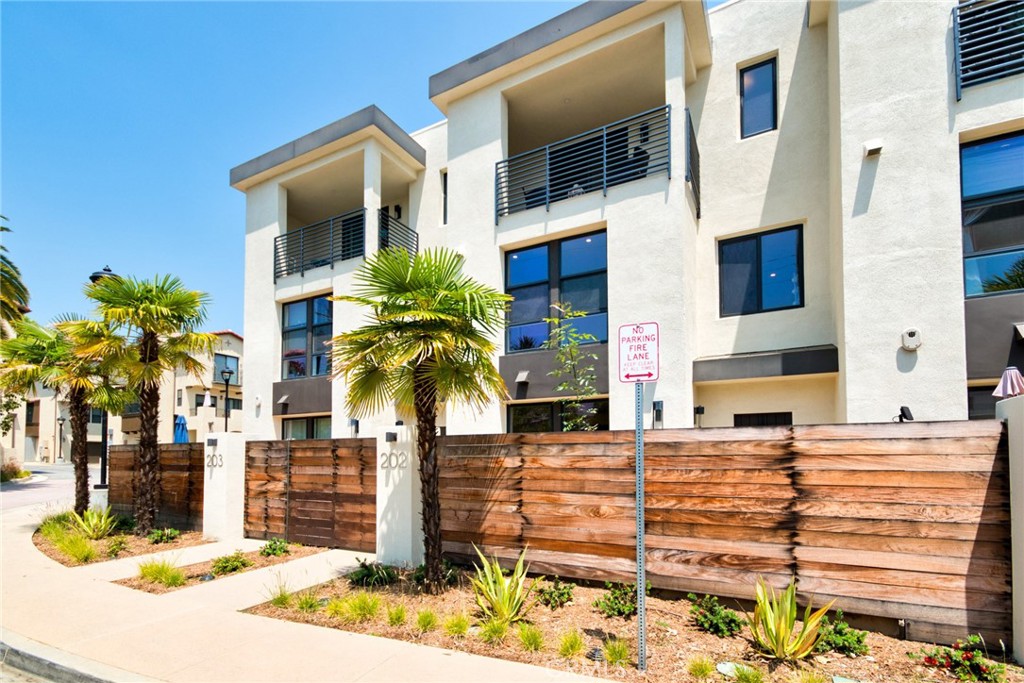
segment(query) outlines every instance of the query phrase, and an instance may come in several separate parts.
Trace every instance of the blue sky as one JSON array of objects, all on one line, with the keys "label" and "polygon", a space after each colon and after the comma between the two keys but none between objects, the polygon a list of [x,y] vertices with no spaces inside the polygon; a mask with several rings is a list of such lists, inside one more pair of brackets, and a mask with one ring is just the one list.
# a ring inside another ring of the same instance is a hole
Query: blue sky
[{"label": "blue sky", "polygon": [[3,237],[31,292],[32,316],[44,323],[65,312],[90,313],[90,307],[80,290],[90,274],[108,264],[118,274],[145,278],[169,272],[212,297],[206,329],[242,329],[244,196],[227,185],[229,168],[370,104],[376,104],[410,133],[444,118],[426,96],[429,76],[578,4],[561,2],[386,2],[66,3],[4,2],[0,6],[0,211],[14,230]]}]

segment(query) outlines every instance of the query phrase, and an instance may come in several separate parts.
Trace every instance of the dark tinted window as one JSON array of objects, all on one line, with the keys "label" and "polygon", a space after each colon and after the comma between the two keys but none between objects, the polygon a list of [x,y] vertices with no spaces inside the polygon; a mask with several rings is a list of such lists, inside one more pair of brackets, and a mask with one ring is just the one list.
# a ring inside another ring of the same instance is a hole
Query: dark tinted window
[{"label": "dark tinted window", "polygon": [[[530,432],[547,432],[563,430],[563,404],[559,402],[547,402],[530,404],[516,404],[508,406],[508,429],[509,433]],[[596,425],[598,430],[609,430],[609,405],[607,399],[595,399],[581,402],[583,409],[596,409],[589,419]]]},{"label": "dark tinted window", "polygon": [[777,412],[771,413],[734,414],[734,426],[739,427],[780,426],[789,426],[793,424],[791,412]]},{"label": "dark tinted window", "polygon": [[1024,134],[1017,134],[962,147],[961,153],[962,197],[968,199],[1011,191],[1024,189]]},{"label": "dark tinted window", "polygon": [[[291,379],[309,376],[320,376],[329,374],[330,370],[328,351],[326,344],[332,337],[332,302],[325,296],[284,304],[282,312],[282,379]],[[231,383],[238,383],[237,366],[237,359],[235,359],[235,376]],[[219,372],[215,379],[221,380]]]},{"label": "dark tinted window", "polygon": [[719,246],[720,309],[721,316],[728,316],[797,307],[803,305],[802,286],[802,234],[799,226],[745,237],[720,241]]},{"label": "dark tinted window", "polygon": [[776,129],[776,61],[775,58],[740,70],[741,122],[741,137],[747,137],[771,130]]}]

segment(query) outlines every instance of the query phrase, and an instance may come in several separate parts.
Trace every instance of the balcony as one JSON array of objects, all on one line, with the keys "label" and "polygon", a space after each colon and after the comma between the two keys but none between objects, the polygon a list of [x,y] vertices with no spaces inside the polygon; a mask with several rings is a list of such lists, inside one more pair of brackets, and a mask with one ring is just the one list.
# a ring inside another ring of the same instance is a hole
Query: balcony
[{"label": "balcony", "polygon": [[413,230],[383,210],[379,213],[379,249],[383,250],[393,247],[404,248],[410,255],[415,255],[418,250],[418,234]]},{"label": "balcony", "polygon": [[495,185],[496,202],[495,223],[503,216],[541,206],[548,208],[553,203],[600,190],[606,195],[608,188],[664,172],[670,177],[670,105],[665,105],[644,112],[511,157],[497,163]]},{"label": "balcony", "polygon": [[956,95],[959,102],[964,87],[981,84],[1024,72],[1024,2],[1020,0],[969,0],[959,4],[953,11],[953,22],[955,55]]},{"label": "balcony", "polygon": [[280,277],[296,273],[304,274],[306,270],[326,266],[332,267],[335,262],[364,256],[365,209],[359,208],[292,230],[275,238],[274,251],[274,282]]}]

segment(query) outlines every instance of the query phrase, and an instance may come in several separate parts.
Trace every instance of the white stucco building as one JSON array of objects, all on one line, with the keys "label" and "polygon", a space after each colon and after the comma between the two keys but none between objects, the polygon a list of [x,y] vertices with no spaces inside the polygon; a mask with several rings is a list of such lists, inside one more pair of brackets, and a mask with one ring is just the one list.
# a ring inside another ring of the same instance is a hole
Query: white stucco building
[{"label": "white stucco building", "polygon": [[[372,105],[232,169],[230,184],[246,194],[246,432],[265,438],[349,437],[356,430],[345,410],[342,382],[330,382],[324,340],[362,323],[361,311],[323,297],[346,292],[363,257],[386,245],[448,246],[466,255],[469,274],[515,297],[498,361],[512,398],[479,416],[452,410],[442,418],[449,433],[559,429],[550,352],[542,349],[552,302],[567,301],[590,314],[581,325],[598,338],[598,413],[603,427],[633,427],[633,386],[617,382],[615,332],[625,323],[658,321],[661,332],[661,376],[645,393],[645,422],[656,427],[889,421],[906,405],[918,420],[954,420],[991,413],[991,390],[1005,365],[1024,365],[1024,283],[1024,218],[1024,4],[1018,0],[906,2],[736,0],[708,12],[701,1],[587,3],[429,78],[430,97],[446,119],[409,135]],[[370,422],[392,423],[395,415],[380,415]]]}]

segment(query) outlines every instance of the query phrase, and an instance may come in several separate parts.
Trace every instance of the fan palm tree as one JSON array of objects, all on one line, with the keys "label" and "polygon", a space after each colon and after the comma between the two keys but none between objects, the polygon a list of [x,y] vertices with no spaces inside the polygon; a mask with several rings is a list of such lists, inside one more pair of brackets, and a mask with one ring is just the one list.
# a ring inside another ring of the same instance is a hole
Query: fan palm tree
[{"label": "fan palm tree", "polygon": [[217,339],[215,335],[196,331],[205,322],[208,294],[187,289],[177,277],[159,275],[150,281],[114,276],[103,278],[85,287],[85,295],[97,303],[98,322],[86,320],[68,324],[83,342],[79,352],[85,357],[99,363],[107,376],[115,377],[138,396],[140,411],[138,482],[135,500],[136,533],[146,536],[152,529],[156,521],[159,466],[157,443],[160,384],[165,371],[180,367],[199,379],[205,367],[195,356],[212,353]]},{"label": "fan palm tree", "polygon": [[463,403],[479,410],[494,398],[508,395],[492,357],[496,347],[493,338],[503,327],[505,306],[511,298],[462,274],[464,256],[446,249],[429,250],[411,257],[404,249],[389,249],[372,256],[354,274],[353,296],[334,296],[334,300],[358,303],[371,309],[367,325],[335,337],[331,342],[335,376],[347,380],[347,409],[355,416],[377,413],[393,403],[401,410],[414,412],[417,422],[417,448],[421,489],[427,591],[436,592],[443,590],[438,467],[436,452],[436,417],[442,402]]},{"label": "fan palm tree", "polygon": [[[22,319],[28,309],[29,293],[22,279],[20,271],[7,254],[7,247],[0,243],[0,339],[8,338],[14,334],[10,323]],[[0,233],[11,232],[10,228],[5,225],[0,225]],[[0,220],[6,221],[6,217],[0,216]]]},{"label": "fan palm tree", "polygon": [[5,391],[24,395],[34,392],[38,385],[53,390],[57,400],[66,399],[69,407],[72,442],[71,456],[75,477],[75,511],[81,515],[88,508],[89,498],[87,446],[87,434],[90,405],[113,410],[123,407],[130,399],[130,394],[113,388],[102,379],[97,363],[83,358],[76,353],[79,340],[64,328],[65,322],[58,323],[55,327],[44,327],[28,318],[13,323],[15,336],[0,343],[0,386]]}]

